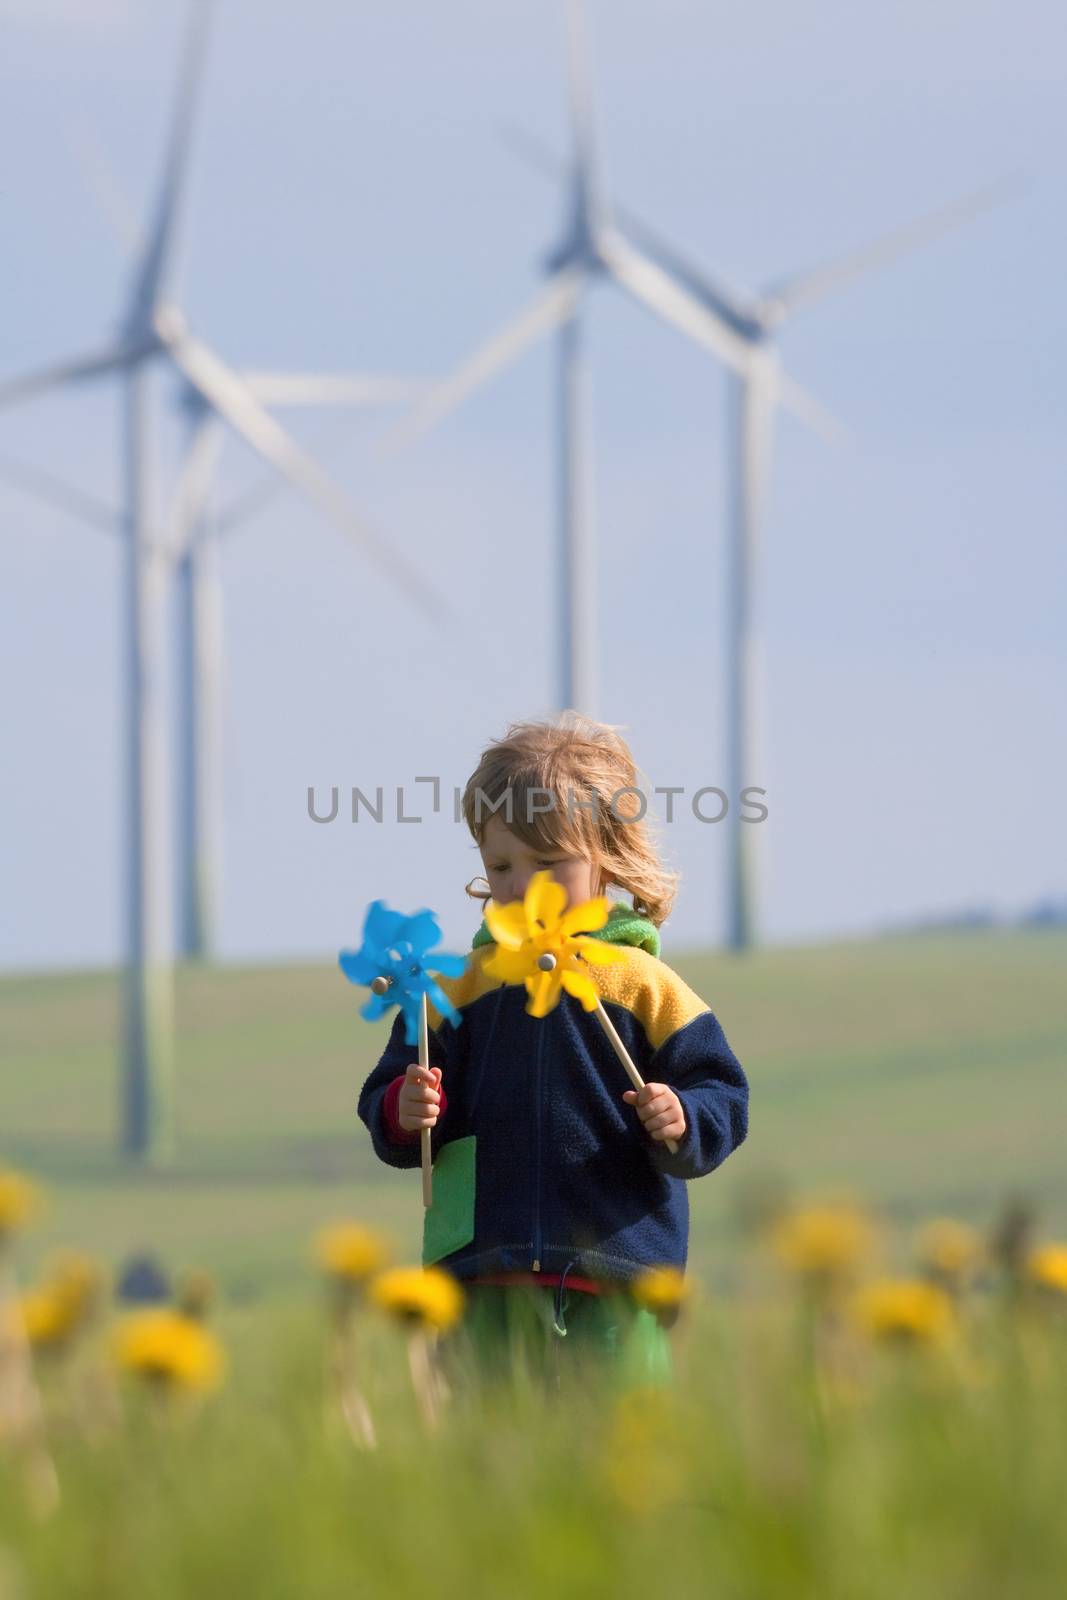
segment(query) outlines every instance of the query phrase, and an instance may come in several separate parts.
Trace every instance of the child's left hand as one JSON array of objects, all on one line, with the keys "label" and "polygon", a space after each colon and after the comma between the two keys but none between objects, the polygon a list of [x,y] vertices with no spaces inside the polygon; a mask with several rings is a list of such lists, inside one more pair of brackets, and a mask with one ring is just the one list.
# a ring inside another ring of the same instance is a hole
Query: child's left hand
[{"label": "child's left hand", "polygon": [[635,1105],[642,1124],[653,1139],[661,1142],[669,1139],[680,1140],[686,1132],[686,1121],[679,1097],[669,1086],[661,1083],[646,1083],[640,1091],[628,1090],[621,1096],[628,1104]]}]

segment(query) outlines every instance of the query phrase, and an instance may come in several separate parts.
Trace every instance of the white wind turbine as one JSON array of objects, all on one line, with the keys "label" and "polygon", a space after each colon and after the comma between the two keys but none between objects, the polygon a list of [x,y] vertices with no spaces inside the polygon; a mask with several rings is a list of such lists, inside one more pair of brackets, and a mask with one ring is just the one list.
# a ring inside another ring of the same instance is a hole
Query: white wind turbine
[{"label": "white wind turbine", "polygon": [[0,385],[0,407],[70,384],[114,374],[122,385],[126,634],[128,868],[126,890],[127,965],[124,999],[122,1134],[125,1151],[141,1158],[163,1158],[168,1152],[173,993],[165,839],[165,728],[162,700],[162,604],[170,554],[148,512],[146,383],[148,362],[165,358],[209,410],[225,420],[251,447],[307,497],[338,528],[429,609],[433,593],[405,561],[368,530],[340,489],[271,417],[248,385],[205,343],[195,338],[166,292],[196,96],[201,79],[211,0],[197,0],[192,10],[168,150],[152,223],[137,263],[117,335],[102,348]]},{"label": "white wind turbine", "polygon": [[[559,528],[557,554],[557,604],[559,619],[557,700],[559,708],[575,707],[593,714],[597,697],[595,662],[597,635],[596,578],[592,522],[586,483],[586,375],[581,322],[584,292],[593,281],[607,276],[647,309],[739,372],[746,372],[752,358],[748,345],[732,325],[620,230],[607,207],[598,179],[580,0],[567,0],[569,87],[572,145],[569,167],[570,204],[562,239],[546,261],[548,281],[524,310],[471,356],[381,440],[386,449],[408,443],[441,420],[545,333],[557,331],[558,369]],[[825,413],[783,374],[779,379],[782,401],[807,419],[822,423]]]},{"label": "white wind turbine", "polygon": [[[726,931],[728,948],[742,952],[757,943],[760,864],[759,834],[753,822],[741,819],[738,800],[744,787],[760,779],[763,755],[760,725],[762,654],[758,615],[762,521],[770,467],[774,413],[782,400],[780,359],[774,339],[795,311],[813,303],[835,289],[964,223],[1018,188],[1017,178],[1004,178],[895,229],[867,245],[814,268],[771,282],[762,292],[745,295],[724,286],[633,213],[619,205],[612,208],[621,233],[658,263],[743,345],[745,358],[728,377],[731,393],[728,451],[732,464],[729,516],[726,653],[727,719],[728,870]],[[509,130],[509,142],[538,167],[559,177],[567,166],[528,135]]]},{"label": "white wind turbine", "polygon": [[[225,420],[186,380],[180,381],[175,399],[186,428],[186,450],[166,523],[168,556],[176,578],[177,778],[176,876],[178,895],[178,955],[187,960],[211,960],[217,947],[217,891],[221,853],[221,785],[223,625],[217,547],[222,536],[244,523],[287,482],[275,474],[219,512],[211,506]],[[379,408],[409,402],[428,389],[427,382],[383,374],[240,372],[242,380],[261,405],[273,408]],[[71,142],[91,192],[122,247],[132,259],[141,247],[140,226],[94,133],[82,125]],[[120,529],[120,519],[52,476],[0,461],[0,477],[94,524]]]},{"label": "white wind turbine", "polygon": [[[176,861],[178,955],[184,960],[211,961],[216,951],[217,889],[222,851],[221,811],[223,636],[223,596],[219,579],[218,548],[225,535],[247,522],[273,493],[276,476],[243,496],[213,514],[210,503],[225,421],[185,384],[178,392],[178,404],[189,419],[187,448],[165,526],[162,559],[176,581]],[[241,373],[242,380],[261,403],[313,407],[381,407],[400,403],[427,389],[425,382],[390,377]],[[44,469],[0,457],[0,480],[107,534],[122,534],[124,521],[118,511]]]}]

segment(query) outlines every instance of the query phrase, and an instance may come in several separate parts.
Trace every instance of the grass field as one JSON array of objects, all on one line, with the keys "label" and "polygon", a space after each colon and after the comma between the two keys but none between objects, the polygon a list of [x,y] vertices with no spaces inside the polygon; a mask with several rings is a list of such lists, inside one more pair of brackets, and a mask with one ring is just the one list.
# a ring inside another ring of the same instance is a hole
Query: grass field
[{"label": "grass field", "polygon": [[[214,1271],[230,1294],[248,1296],[295,1290],[308,1276],[306,1240],[317,1224],[340,1215],[372,1217],[392,1230],[404,1251],[417,1258],[421,1213],[417,1176],[378,1163],[354,1110],[359,1089],[384,1043],[386,1024],[368,1025],[357,1016],[358,996],[328,961],[318,966],[181,971],[177,985],[176,1160],[165,1174],[138,1174],[116,1160],[118,979],[107,973],[0,978],[0,1158],[47,1181],[54,1205],[26,1245],[41,1252],[63,1238],[114,1261],[148,1245],[173,1266],[192,1260]],[[677,968],[715,1010],[750,1078],[750,1138],[720,1171],[692,1186],[692,1266],[704,1275],[729,1274],[736,1240],[733,1219],[746,1187],[770,1178],[805,1189],[851,1186],[899,1222],[940,1210],[982,1225],[1010,1192],[1026,1193],[1049,1231],[1067,1234],[1067,1165],[1063,1158],[1067,1036],[1067,933],[1044,932],[893,938],[773,951],[738,961],[722,955],[678,959]]]},{"label": "grass field", "polygon": [[[417,1175],[378,1164],[354,1107],[385,1036],[357,1019],[358,998],[332,967],[182,972],[179,979],[178,1156],[168,1172],[136,1173],[115,1159],[117,980],[107,974],[0,980],[0,1160],[44,1182],[51,1209],[14,1244],[23,1284],[43,1253],[62,1242],[116,1263],[148,1248],[169,1267],[206,1266],[221,1286],[212,1321],[229,1356],[225,1389],[190,1411],[157,1388],[111,1387],[104,1340],[90,1333],[71,1357],[38,1359],[48,1449],[61,1493],[47,1515],[35,1510],[28,1456],[0,1449],[0,1600],[186,1600],[186,1596],[332,1600],[335,1595],[475,1597],[723,1596],[733,1600],[1052,1600],[1062,1594],[1067,1552],[1061,1493],[1067,1468],[1067,1250],[1060,1289],[1021,1292],[1001,1273],[955,1295],[947,1338],[874,1341],[845,1318],[845,1300],[808,1299],[739,1221],[770,1184],[802,1200],[845,1190],[883,1214],[885,1256],[863,1259],[866,1277],[911,1268],[912,1225],[941,1213],[985,1228],[1011,1196],[1030,1202],[1043,1239],[1067,1239],[1067,1173],[1062,1154],[1067,1015],[1067,934],[971,935],[864,942],[676,963],[717,1012],[751,1079],[750,1139],[717,1173],[693,1186],[692,1264],[705,1289],[674,1332],[675,1385],[617,1392],[580,1373],[555,1396],[525,1384],[489,1400],[459,1388],[439,1430],[426,1432],[409,1381],[403,1333],[367,1310],[356,1315],[358,1370],[379,1434],[373,1451],[353,1442],[326,1377],[330,1326],[308,1243],[318,1225],[348,1215],[390,1230],[407,1258],[417,1261],[422,1213]],[[575,1340],[556,1348],[567,1367]]]}]

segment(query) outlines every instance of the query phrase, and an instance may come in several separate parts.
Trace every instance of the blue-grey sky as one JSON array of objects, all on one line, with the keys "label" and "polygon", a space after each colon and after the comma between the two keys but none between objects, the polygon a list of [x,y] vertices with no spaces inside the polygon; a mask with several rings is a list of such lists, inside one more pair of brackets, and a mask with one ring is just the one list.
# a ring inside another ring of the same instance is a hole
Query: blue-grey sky
[{"label": "blue-grey sky", "polygon": [[[1012,911],[1045,892],[1065,892],[1065,643],[1067,18],[1053,0],[907,0],[858,8],[841,0],[720,6],[689,0],[592,0],[589,10],[600,144],[610,188],[741,288],[840,253],[1006,172],[1027,174],[1020,196],[798,315],[781,340],[786,368],[848,426],[835,447],[784,417],[778,432],[761,567],[765,644],[764,763],[748,780],[768,788],[764,930],[775,943],[839,935],[920,913],[983,902]],[[435,633],[311,511],[288,495],[226,545],[225,857],[219,944],[226,959],[328,955],[355,938],[368,899],[436,907],[453,944],[472,931],[462,886],[477,866],[468,837],[445,816],[411,827],[308,821],[307,784],[390,788],[425,773],[462,785],[485,741],[509,721],[551,710],[552,363],[540,347],[408,456],[376,461],[370,420],[321,446],[322,458],[368,514],[451,599],[453,620]],[[557,193],[504,148],[497,128],[513,118],[559,146],[565,133],[560,13],[551,0],[221,1],[211,48],[182,233],[178,294],[194,326],[235,365],[441,373],[524,302],[562,219]],[[651,782],[696,788],[723,782],[724,376],[714,363],[604,285],[590,307],[601,612],[599,715],[624,727]],[[0,631],[6,779],[0,833],[0,966],[114,963],[122,950],[121,569],[116,543],[0,485]],[[175,0],[0,0],[2,375],[92,346],[114,323],[128,266],[75,156],[89,137],[107,153],[118,186],[143,214],[156,180],[185,8]],[[104,385],[0,415],[0,455],[54,468],[107,500],[117,495],[117,396]],[[690,819],[661,831],[683,884],[665,948],[710,944],[721,936],[724,832]],[[171,383],[158,380],[160,486],[177,460]],[[229,445],[222,476],[227,493],[259,476],[247,451]],[[316,425],[293,417],[299,438],[316,441]]]}]

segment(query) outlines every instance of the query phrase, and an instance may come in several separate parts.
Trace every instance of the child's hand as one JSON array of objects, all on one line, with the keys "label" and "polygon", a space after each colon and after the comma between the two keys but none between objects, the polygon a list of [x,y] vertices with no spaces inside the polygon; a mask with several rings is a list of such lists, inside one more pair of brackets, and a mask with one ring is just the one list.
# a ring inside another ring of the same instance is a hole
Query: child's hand
[{"label": "child's hand", "polygon": [[653,1139],[662,1142],[668,1139],[681,1140],[686,1131],[685,1117],[678,1095],[668,1086],[661,1083],[646,1083],[640,1091],[628,1090],[621,1096],[628,1104],[635,1105],[642,1124]]},{"label": "child's hand", "polygon": [[400,1126],[408,1132],[434,1127],[438,1121],[440,1104],[439,1087],[442,1075],[440,1068],[423,1069],[416,1063],[410,1063],[406,1069],[405,1080],[397,1098],[397,1113]]}]

